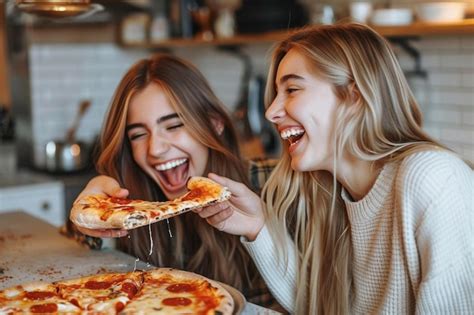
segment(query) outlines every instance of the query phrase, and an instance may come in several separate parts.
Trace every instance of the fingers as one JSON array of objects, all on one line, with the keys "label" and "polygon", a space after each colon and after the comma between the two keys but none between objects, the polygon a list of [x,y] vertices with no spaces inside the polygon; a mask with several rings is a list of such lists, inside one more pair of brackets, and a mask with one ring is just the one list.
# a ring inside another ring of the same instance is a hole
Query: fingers
[{"label": "fingers", "polygon": [[206,221],[210,224],[216,228],[221,231],[225,229],[227,221],[227,219],[231,217],[234,212],[232,208],[227,208],[212,216],[206,218]]},{"label": "fingers", "polygon": [[125,198],[127,197],[129,193],[127,189],[120,187],[119,183],[114,179],[109,177],[106,178],[108,179],[103,181],[104,185],[103,190],[107,195],[120,198]]},{"label": "fingers", "polygon": [[111,177],[102,175],[92,178],[87,185],[77,197],[75,202],[85,196],[90,195],[104,195],[116,197],[121,198],[125,198],[129,195],[129,191],[127,189],[121,188],[119,184],[116,180]]},{"label": "fingers", "polygon": [[213,216],[221,212],[225,211],[229,211],[232,213],[233,209],[230,203],[226,201],[225,202],[221,202],[217,204],[198,209],[194,211],[199,214],[202,218],[208,218]]},{"label": "fingers", "polygon": [[89,229],[77,226],[76,226],[78,230],[82,233],[93,237],[108,238],[116,238],[125,236],[129,233],[128,232],[127,230],[122,230],[108,229],[110,230],[104,229]]},{"label": "fingers", "polygon": [[248,195],[253,193],[248,187],[241,183],[234,181],[230,179],[213,173],[208,173],[208,177],[221,185],[227,187],[234,196],[243,196]]}]

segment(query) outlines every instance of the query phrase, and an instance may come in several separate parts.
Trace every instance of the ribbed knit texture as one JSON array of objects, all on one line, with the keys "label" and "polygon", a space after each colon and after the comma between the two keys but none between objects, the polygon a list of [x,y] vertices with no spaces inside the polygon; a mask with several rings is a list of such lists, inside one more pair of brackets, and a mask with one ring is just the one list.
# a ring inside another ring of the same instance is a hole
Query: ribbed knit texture
[{"label": "ribbed knit texture", "polygon": [[278,258],[282,256],[272,239],[266,226],[264,226],[256,239],[252,242],[247,242],[245,237],[241,237],[241,241],[243,245],[248,251],[250,255],[253,259],[261,274],[268,286],[272,294],[285,309],[291,312],[294,307],[296,280],[296,256],[290,254],[295,252],[295,247],[289,236],[287,238],[287,248],[289,256],[286,266],[283,260]]},{"label": "ribbed knit texture", "polygon": [[[411,155],[398,164],[386,164],[369,193],[361,200],[353,203],[344,189],[342,195],[347,208],[351,229],[353,281],[352,314],[474,314],[474,173],[469,167],[451,153],[443,151],[427,151]],[[277,249],[265,227],[254,242],[243,242],[275,296],[290,313],[294,310],[295,275],[297,269],[295,257],[290,257],[288,269],[278,265],[276,259]],[[295,245],[291,244],[290,254]]]}]

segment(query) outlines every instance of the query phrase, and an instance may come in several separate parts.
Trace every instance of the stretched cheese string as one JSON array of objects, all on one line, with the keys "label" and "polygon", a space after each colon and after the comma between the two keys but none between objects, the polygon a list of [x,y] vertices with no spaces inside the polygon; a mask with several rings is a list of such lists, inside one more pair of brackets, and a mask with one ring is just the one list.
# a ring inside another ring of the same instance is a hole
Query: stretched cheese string
[{"label": "stretched cheese string", "polygon": [[[151,224],[148,225],[148,226],[150,241],[150,250],[148,256],[150,257],[152,255],[153,249],[153,240],[151,228]],[[147,268],[151,266],[151,265],[148,259],[146,266]]]},{"label": "stretched cheese string", "polygon": [[134,263],[134,267],[133,272],[135,272],[137,268],[137,263],[140,259],[137,257]]},{"label": "stretched cheese string", "polygon": [[[133,272],[135,272],[137,268],[137,263],[140,259],[137,257],[134,263],[134,267]],[[131,236],[132,235],[128,234],[128,238],[131,242]]]},{"label": "stretched cheese string", "polygon": [[151,256],[152,255],[153,247],[153,241],[151,228],[151,224],[148,225],[148,226],[150,241],[150,250],[148,256]]},{"label": "stretched cheese string", "polygon": [[168,227],[168,230],[170,238],[172,238],[173,237],[170,226],[169,219],[166,219]]}]

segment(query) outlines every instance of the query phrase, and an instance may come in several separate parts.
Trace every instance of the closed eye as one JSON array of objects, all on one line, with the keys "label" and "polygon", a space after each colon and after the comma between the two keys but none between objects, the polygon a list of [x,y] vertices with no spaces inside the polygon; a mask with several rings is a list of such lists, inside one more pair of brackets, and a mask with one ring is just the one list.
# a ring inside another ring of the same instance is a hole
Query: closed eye
[{"label": "closed eye", "polygon": [[132,141],[140,138],[144,136],[145,135],[147,134],[145,133],[136,133],[129,136],[130,141]]},{"label": "closed eye", "polygon": [[287,88],[286,91],[287,94],[291,94],[299,90],[300,89],[294,88]]},{"label": "closed eye", "polygon": [[184,124],[182,123],[177,123],[179,124],[172,125],[166,128],[167,130],[171,131],[179,128],[184,126]]}]

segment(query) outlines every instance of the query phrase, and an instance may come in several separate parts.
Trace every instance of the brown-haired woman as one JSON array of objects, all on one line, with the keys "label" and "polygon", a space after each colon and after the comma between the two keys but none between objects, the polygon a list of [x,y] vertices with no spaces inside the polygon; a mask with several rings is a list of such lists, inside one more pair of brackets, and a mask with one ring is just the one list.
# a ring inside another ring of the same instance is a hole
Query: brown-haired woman
[{"label": "brown-haired woman", "polygon": [[[191,176],[205,176],[211,171],[250,185],[249,167],[244,163],[239,151],[237,136],[229,116],[203,76],[192,64],[171,55],[159,54],[147,59],[141,60],[131,67],[121,80],[115,93],[100,137],[100,153],[96,165],[98,172],[103,175],[91,180],[80,196],[95,193],[101,193],[113,196],[147,200],[171,200],[185,193],[187,179]],[[242,291],[248,300],[263,306],[271,307],[274,302],[253,263],[237,237],[217,230],[202,220],[194,213],[187,213],[163,222],[159,222],[148,227],[131,230],[128,237],[119,238],[118,245],[124,251],[156,266],[172,267],[194,272],[228,284]],[[84,234],[99,237],[118,237],[126,235],[127,231],[90,230],[78,228]],[[150,232],[155,245],[150,256]]]}]

